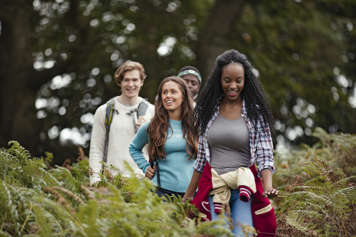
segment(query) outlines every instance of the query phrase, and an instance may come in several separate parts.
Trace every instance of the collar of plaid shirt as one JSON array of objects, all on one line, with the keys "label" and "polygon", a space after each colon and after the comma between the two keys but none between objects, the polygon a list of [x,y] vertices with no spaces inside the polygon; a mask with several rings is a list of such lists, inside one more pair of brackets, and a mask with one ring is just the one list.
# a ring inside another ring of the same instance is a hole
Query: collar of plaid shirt
[{"label": "collar of plaid shirt", "polygon": [[[264,123],[262,115],[255,125],[251,121],[247,116],[247,112],[246,107],[244,99],[243,102],[241,116],[244,120],[247,126],[249,133],[249,141],[251,158],[250,161],[250,166],[257,161],[258,168],[259,172],[266,168],[274,170],[273,153],[273,144],[268,124]],[[215,112],[210,120],[207,125],[204,135],[199,137],[199,142],[197,158],[193,167],[201,173],[207,160],[210,164],[210,151],[207,139],[207,133],[212,124],[216,119],[220,113],[219,111],[220,101],[215,108]]]}]

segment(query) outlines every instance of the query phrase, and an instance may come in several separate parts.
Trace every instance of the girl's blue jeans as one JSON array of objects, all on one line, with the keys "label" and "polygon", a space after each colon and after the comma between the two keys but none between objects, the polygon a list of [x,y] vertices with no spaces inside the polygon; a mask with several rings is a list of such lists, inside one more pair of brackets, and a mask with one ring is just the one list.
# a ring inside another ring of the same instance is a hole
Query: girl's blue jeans
[{"label": "girl's blue jeans", "polygon": [[[242,224],[246,224],[252,226],[253,226],[251,207],[251,199],[247,202],[241,201],[240,199],[239,190],[231,190],[231,196],[229,204],[230,204],[232,222],[234,227],[233,228],[232,232],[237,236],[245,236],[242,230],[241,225]],[[218,215],[214,212],[213,197],[214,196],[209,196],[209,202],[211,213],[211,219],[214,220],[218,219]]]}]

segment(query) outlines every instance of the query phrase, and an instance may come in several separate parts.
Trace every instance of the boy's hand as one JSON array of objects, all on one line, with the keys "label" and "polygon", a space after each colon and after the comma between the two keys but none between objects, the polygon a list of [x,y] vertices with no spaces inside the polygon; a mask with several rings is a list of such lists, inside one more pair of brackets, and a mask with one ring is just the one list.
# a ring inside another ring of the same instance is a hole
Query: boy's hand
[{"label": "boy's hand", "polygon": [[142,116],[140,116],[137,121],[136,125],[136,129],[138,130],[140,126],[144,124],[146,121],[146,119]]}]

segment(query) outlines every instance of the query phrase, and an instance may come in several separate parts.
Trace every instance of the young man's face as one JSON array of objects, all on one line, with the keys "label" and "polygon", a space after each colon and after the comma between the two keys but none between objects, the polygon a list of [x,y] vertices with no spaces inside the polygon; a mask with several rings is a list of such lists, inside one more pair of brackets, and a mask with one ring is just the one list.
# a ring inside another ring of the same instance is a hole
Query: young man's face
[{"label": "young man's face", "polygon": [[135,69],[136,70],[127,71],[124,75],[122,80],[120,84],[121,90],[121,95],[131,99],[131,98],[138,97],[139,93],[140,90],[143,85],[143,81],[140,77],[140,75],[139,71]]},{"label": "young man's face", "polygon": [[198,95],[200,87],[200,83],[197,77],[193,75],[189,74],[182,76],[182,78],[187,84],[193,98],[194,98]]}]

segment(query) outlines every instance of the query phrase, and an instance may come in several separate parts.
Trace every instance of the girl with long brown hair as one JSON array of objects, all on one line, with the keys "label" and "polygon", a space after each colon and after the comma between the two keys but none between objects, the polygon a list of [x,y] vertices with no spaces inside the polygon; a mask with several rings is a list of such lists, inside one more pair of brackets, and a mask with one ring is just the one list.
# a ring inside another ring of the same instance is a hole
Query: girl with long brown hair
[{"label": "girl with long brown hair", "polygon": [[[193,114],[193,101],[187,86],[183,79],[173,76],[164,79],[160,84],[158,91],[158,97],[155,103],[155,114],[151,121],[141,126],[131,144],[129,150],[133,159],[142,170],[147,178],[152,179],[157,187],[157,194],[161,196],[172,195],[183,196],[186,189],[192,176],[193,170],[193,165],[197,152],[197,148],[198,132],[194,123]],[[148,151],[150,162],[145,159],[142,152],[143,147],[148,143]]]}]

